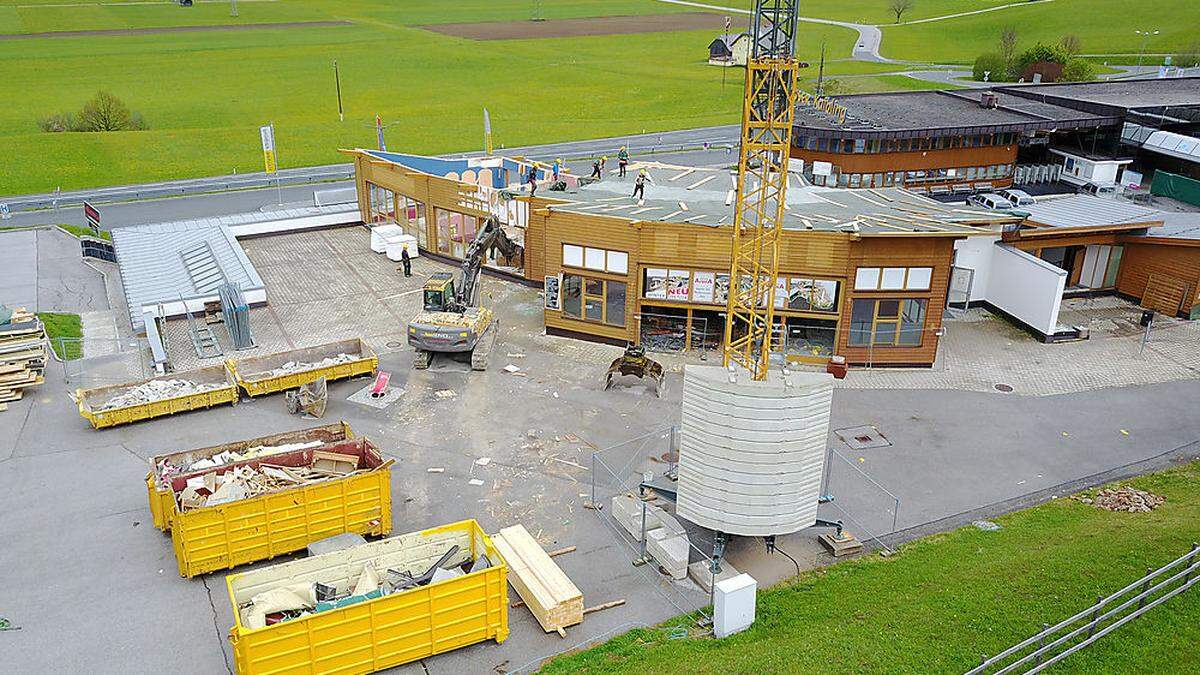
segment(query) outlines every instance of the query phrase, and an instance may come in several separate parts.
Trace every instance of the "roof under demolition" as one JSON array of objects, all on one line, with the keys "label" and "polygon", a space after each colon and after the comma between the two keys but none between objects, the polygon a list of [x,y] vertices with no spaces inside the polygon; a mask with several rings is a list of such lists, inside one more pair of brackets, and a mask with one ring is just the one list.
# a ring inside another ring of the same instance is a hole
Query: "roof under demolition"
[{"label": "roof under demolition", "polygon": [[[925,235],[962,236],[981,232],[978,225],[1016,222],[1018,218],[1007,213],[948,206],[900,188],[866,189],[836,189],[802,185],[794,173],[789,187],[784,229],[845,232],[868,236]],[[688,167],[654,163],[631,164],[629,178],[623,181],[610,178],[563,192],[545,192],[546,197],[565,201],[550,206],[551,210],[623,218],[632,221],[666,221],[713,227],[730,224],[732,220],[736,174],[726,169]],[[645,188],[646,198],[640,202],[632,197],[633,177],[644,168],[653,180]]]},{"label": "roof under demolition", "polygon": [[1160,225],[1165,215],[1160,211],[1136,205],[1130,202],[1087,195],[1074,195],[1069,197],[1047,200],[1020,208],[1028,214],[1028,221],[1041,227],[1063,229],[1094,228],[1115,228],[1128,225],[1145,227],[1149,224]]}]

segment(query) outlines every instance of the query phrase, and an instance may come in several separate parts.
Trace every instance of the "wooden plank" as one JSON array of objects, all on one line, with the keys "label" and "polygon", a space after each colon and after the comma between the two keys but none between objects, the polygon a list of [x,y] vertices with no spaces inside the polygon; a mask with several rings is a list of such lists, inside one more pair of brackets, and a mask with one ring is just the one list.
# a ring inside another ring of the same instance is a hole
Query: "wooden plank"
[{"label": "wooden plank", "polygon": [[1182,280],[1164,274],[1150,273],[1141,301],[1141,306],[1174,317],[1179,311],[1186,296],[1187,284]]},{"label": "wooden plank", "polygon": [[510,583],[546,632],[556,632],[565,636],[563,629],[581,622],[583,618],[583,596],[577,587],[553,561],[522,525],[516,525],[503,529],[492,537],[492,541],[508,567],[508,579]]}]

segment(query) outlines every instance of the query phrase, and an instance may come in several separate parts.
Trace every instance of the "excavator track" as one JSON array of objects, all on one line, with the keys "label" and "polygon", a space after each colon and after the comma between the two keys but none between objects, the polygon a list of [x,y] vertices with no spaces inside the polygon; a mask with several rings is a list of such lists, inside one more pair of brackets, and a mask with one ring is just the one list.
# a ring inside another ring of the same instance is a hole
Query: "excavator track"
[{"label": "excavator track", "polygon": [[485,371],[487,368],[490,354],[497,340],[498,330],[498,319],[493,319],[483,334],[479,339],[471,355],[471,368],[475,371]]},{"label": "excavator track", "polygon": [[429,367],[432,357],[432,352],[418,349],[414,352],[413,361],[413,368],[419,370],[427,369]]}]

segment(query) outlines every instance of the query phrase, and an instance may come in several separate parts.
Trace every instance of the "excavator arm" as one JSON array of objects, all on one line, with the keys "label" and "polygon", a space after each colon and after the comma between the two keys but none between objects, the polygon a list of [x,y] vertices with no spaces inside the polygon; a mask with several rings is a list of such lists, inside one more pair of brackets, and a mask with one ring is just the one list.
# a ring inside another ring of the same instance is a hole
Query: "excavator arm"
[{"label": "excavator arm", "polygon": [[454,300],[454,311],[463,311],[468,307],[478,305],[478,280],[488,253],[494,249],[499,250],[506,258],[513,259],[523,254],[523,247],[510,239],[504,231],[498,219],[492,215],[485,219],[468,248],[462,261],[460,282],[457,287]]}]

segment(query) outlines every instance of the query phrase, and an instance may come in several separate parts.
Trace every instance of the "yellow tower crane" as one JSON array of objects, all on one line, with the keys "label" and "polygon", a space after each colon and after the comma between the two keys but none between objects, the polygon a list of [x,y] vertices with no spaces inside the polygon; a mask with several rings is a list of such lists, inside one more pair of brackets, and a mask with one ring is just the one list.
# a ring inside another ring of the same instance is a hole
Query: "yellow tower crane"
[{"label": "yellow tower crane", "polygon": [[747,65],[732,243],[732,258],[725,330],[724,365],[739,364],[750,372],[754,380],[766,380],[769,363],[779,251],[779,241],[786,204],[789,154],[797,95],[798,64],[794,55],[799,0],[756,0],[751,23],[751,53]]}]

